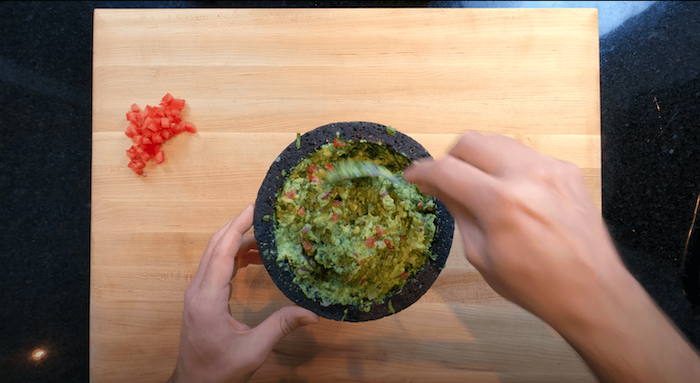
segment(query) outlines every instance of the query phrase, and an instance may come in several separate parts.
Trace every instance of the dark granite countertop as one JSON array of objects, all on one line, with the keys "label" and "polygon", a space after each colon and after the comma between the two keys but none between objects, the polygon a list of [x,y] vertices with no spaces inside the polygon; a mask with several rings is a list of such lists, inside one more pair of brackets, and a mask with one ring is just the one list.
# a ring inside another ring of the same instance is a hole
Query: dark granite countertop
[{"label": "dark granite countertop", "polygon": [[[0,311],[0,380],[14,382],[47,381],[88,381],[91,116],[92,12],[95,7],[155,7],[272,6],[315,7],[316,3],[283,1],[259,3],[205,2],[49,2],[0,2],[1,31],[0,50],[0,230],[0,256],[2,303]],[[695,345],[700,347],[700,305],[693,305],[683,293],[683,256],[700,189],[700,40],[700,2],[657,2],[600,39],[601,87],[603,215],[629,269],[661,307]],[[46,350],[46,356],[35,362],[30,356],[37,347]],[[402,2],[380,1],[361,5],[402,6]],[[351,2],[335,1],[333,6],[353,6]]]}]

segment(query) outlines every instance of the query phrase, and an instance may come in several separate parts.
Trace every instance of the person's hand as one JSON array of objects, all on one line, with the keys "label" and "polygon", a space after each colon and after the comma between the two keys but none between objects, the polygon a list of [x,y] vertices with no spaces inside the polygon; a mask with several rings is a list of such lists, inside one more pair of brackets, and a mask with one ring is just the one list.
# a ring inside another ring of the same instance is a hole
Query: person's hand
[{"label": "person's hand", "polygon": [[448,155],[437,161],[427,160],[407,168],[403,177],[409,182],[416,183],[421,190],[442,200],[457,222],[465,244],[466,257],[498,293],[543,319],[562,335],[583,358],[601,381],[644,382],[696,382],[700,374],[700,357],[625,268],[606,229],[600,213],[588,195],[582,172],[573,164],[543,155],[512,139],[498,135],[487,136],[474,132],[466,133]]},{"label": "person's hand", "polygon": [[252,329],[232,318],[228,304],[231,292],[230,282],[238,269],[252,263],[261,263],[254,237],[242,235],[252,226],[254,205],[250,205],[238,216],[213,235],[203,255],[195,275],[185,293],[185,303],[180,337],[179,354],[175,372],[169,382],[246,382],[262,364],[274,346],[285,336],[301,326],[316,323],[320,320],[316,314],[297,306],[287,306],[277,311],[256,327]]},{"label": "person's hand", "polygon": [[611,279],[624,270],[598,210],[590,198],[581,170],[573,164],[540,154],[515,140],[499,135],[486,136],[476,132],[465,133],[448,155],[437,161],[423,161],[407,169],[403,177],[409,182],[416,183],[422,191],[435,196],[444,202],[455,219],[464,240],[466,257],[499,294],[548,321],[555,321],[568,313],[570,319],[575,313],[562,311],[576,309],[577,299],[584,299],[592,282]]}]

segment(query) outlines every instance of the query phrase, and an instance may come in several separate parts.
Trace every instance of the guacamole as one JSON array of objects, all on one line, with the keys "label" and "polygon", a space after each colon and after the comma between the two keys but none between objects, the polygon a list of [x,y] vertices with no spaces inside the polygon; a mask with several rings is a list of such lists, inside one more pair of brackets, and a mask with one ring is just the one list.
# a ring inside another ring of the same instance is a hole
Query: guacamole
[{"label": "guacamole", "polygon": [[431,255],[431,246],[435,233],[436,206],[434,200],[420,192],[415,185],[377,177],[354,178],[331,182],[325,179],[337,164],[347,161],[371,161],[387,168],[397,178],[401,178],[402,170],[410,163],[405,156],[384,145],[366,142],[336,141],[325,145],[293,167],[278,195],[275,206],[275,238],[277,246],[277,262],[283,266],[285,262],[295,275],[294,281],[308,297],[326,306],[331,304],[356,305],[367,311],[373,302],[382,302],[388,293],[399,290],[426,262]]}]

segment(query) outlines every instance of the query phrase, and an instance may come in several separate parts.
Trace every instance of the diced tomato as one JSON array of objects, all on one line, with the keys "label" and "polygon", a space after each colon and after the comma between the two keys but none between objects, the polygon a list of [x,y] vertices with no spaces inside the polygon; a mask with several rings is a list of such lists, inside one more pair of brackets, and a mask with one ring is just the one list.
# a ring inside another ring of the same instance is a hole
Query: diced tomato
[{"label": "diced tomato", "polygon": [[284,194],[284,195],[286,198],[291,199],[295,198],[296,194],[296,190],[294,189],[292,189]]},{"label": "diced tomato", "polygon": [[342,201],[338,200],[334,200],[333,205],[335,207],[341,207],[342,205]]},{"label": "diced tomato", "polygon": [[385,239],[383,240],[386,245],[389,249],[393,250],[395,249],[392,245],[392,243],[390,239]]},{"label": "diced tomato", "polygon": [[375,237],[370,236],[370,237],[367,238],[365,242],[365,246],[368,248],[373,248],[375,245]]},{"label": "diced tomato", "polygon": [[376,227],[376,231],[377,237],[381,237],[384,234],[385,230],[380,227],[382,226],[377,225]]},{"label": "diced tomato", "polygon": [[183,99],[173,99],[170,104],[171,108],[181,110],[185,105],[185,100]]},{"label": "diced tomato", "polygon": [[184,131],[195,133],[196,129],[191,122],[182,122],[181,111],[185,104],[185,99],[176,99],[168,92],[162,99],[158,107],[154,107],[147,105],[141,110],[137,104],[132,104],[129,110],[126,114],[126,118],[129,124],[125,132],[126,136],[132,139],[135,145],[130,148],[126,153],[130,161],[128,166],[138,174],[143,174],[142,170],[150,159],[160,163],[164,162],[164,154],[160,147],[167,140]]},{"label": "diced tomato", "polygon": [[407,272],[403,272],[405,273],[400,274],[401,277],[405,279],[407,279],[408,275]]},{"label": "diced tomato", "polygon": [[302,206],[300,206],[298,210],[298,215],[300,216],[304,216],[306,211],[304,207]]},{"label": "diced tomato", "polygon": [[195,128],[193,124],[189,122],[185,122],[184,127],[184,128],[187,132],[195,134],[194,133],[196,132]]},{"label": "diced tomato", "polygon": [[334,166],[331,164],[326,164],[325,167],[325,169],[329,171],[333,171],[334,170]]},{"label": "diced tomato", "polygon": [[417,206],[419,207],[417,208],[422,210],[424,206],[422,202],[419,202]]},{"label": "diced tomato", "polygon": [[334,147],[345,147],[347,144],[345,142],[338,138],[334,138]]},{"label": "diced tomato", "polygon": [[170,93],[166,93],[166,94],[162,99],[163,103],[167,104],[171,103],[174,99],[174,98]]},{"label": "diced tomato", "polygon": [[362,264],[366,263],[365,262],[364,260],[361,260],[357,263]]},{"label": "diced tomato", "polygon": [[312,245],[306,240],[304,240],[302,244],[306,252],[311,252],[312,248]]},{"label": "diced tomato", "polygon": [[308,166],[306,172],[310,174],[312,174],[318,171],[320,169],[314,164],[312,164]]},{"label": "diced tomato", "polygon": [[340,215],[337,213],[333,212],[332,215],[331,219],[334,223],[335,222],[340,218]]},{"label": "diced tomato", "polygon": [[164,140],[160,133],[154,133],[151,139],[154,144],[160,144],[164,143]]},{"label": "diced tomato", "polygon": [[319,184],[321,184],[321,182],[319,178],[317,176],[309,174],[311,175],[308,176],[309,182]]}]

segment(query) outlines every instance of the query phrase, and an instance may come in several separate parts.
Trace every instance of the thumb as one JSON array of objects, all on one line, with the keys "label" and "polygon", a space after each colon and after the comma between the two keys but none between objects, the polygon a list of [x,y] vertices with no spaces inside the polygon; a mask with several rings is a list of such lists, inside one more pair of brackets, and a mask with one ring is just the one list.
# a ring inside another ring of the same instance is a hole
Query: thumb
[{"label": "thumb", "polygon": [[254,344],[264,349],[268,353],[284,337],[300,327],[311,324],[315,324],[319,322],[318,316],[310,311],[294,305],[281,308],[271,315],[251,331]]}]

